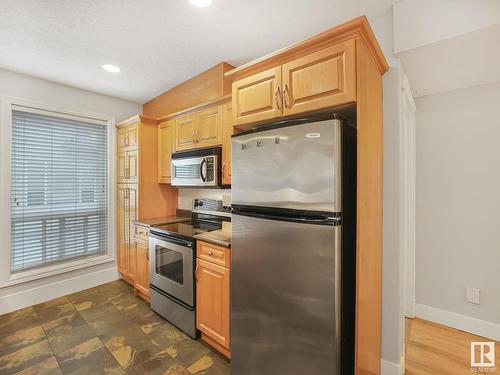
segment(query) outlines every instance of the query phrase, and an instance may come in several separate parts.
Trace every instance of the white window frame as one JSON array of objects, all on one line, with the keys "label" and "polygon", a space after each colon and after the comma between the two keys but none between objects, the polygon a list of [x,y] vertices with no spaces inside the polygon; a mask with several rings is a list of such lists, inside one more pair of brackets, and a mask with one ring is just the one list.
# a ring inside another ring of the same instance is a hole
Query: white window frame
[{"label": "white window frame", "polygon": [[[6,287],[51,276],[107,263],[115,262],[116,258],[115,218],[116,206],[116,194],[115,190],[116,180],[115,172],[116,160],[116,133],[114,117],[101,114],[64,109],[10,96],[1,96],[0,101],[0,229],[0,288]],[[12,134],[12,114],[13,106],[20,107],[25,107],[28,111],[48,114],[60,117],[84,121],[91,121],[104,123],[107,128],[108,166],[108,192],[107,196],[108,202],[108,223],[107,250],[105,254],[55,264],[29,270],[12,273],[10,264],[11,254],[11,156]]]}]

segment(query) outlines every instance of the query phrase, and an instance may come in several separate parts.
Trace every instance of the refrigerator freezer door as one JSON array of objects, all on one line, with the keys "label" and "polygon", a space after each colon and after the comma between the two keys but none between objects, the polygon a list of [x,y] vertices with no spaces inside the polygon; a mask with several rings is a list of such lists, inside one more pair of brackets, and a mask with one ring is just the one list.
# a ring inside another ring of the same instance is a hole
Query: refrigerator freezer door
[{"label": "refrigerator freezer door", "polygon": [[341,131],[341,121],[336,119],[283,127],[234,137],[232,142],[232,203],[236,205],[245,205],[331,212],[341,212]]},{"label": "refrigerator freezer door", "polygon": [[232,221],[231,290],[231,375],[270,374],[274,375],[339,374],[340,338],[340,285],[341,227],[268,220],[234,214]]}]

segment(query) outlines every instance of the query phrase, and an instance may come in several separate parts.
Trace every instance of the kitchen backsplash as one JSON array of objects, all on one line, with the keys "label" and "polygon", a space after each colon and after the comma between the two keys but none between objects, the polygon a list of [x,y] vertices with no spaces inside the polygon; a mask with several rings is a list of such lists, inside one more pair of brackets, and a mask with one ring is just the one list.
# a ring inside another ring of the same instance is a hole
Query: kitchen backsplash
[{"label": "kitchen backsplash", "polygon": [[198,198],[204,198],[222,200],[224,195],[231,196],[231,189],[214,189],[192,188],[180,188],[178,196],[178,209],[192,210],[193,199]]}]

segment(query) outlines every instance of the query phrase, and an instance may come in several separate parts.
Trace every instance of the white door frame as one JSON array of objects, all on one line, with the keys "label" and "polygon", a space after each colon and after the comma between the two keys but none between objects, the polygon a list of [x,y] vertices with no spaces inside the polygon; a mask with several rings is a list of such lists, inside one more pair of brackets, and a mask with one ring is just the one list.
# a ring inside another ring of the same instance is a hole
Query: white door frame
[{"label": "white door frame", "polygon": [[416,152],[415,148],[416,134],[415,116],[416,106],[412,96],[407,77],[403,76],[400,81],[402,86],[401,99],[400,168],[400,246],[402,251],[403,271],[404,316],[412,318],[415,317],[415,223],[416,210],[415,197],[416,184],[415,174]]}]

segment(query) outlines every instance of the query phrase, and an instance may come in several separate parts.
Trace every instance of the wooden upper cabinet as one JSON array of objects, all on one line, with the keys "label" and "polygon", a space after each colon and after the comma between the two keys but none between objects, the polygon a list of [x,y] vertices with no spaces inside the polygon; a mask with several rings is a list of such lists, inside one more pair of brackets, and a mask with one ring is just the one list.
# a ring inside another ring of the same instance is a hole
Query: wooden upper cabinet
[{"label": "wooden upper cabinet", "polygon": [[126,160],[126,152],[122,151],[119,151],[117,155],[117,182],[120,183],[126,183],[127,176],[127,172],[126,167],[127,169]]},{"label": "wooden upper cabinet", "polygon": [[135,123],[118,129],[117,134],[117,146],[119,151],[126,150],[132,150],[138,148],[139,140],[139,123]]},{"label": "wooden upper cabinet", "polygon": [[137,149],[134,150],[118,152],[117,159],[117,177],[118,183],[137,183],[138,179],[139,167],[139,154]]},{"label": "wooden upper cabinet", "polygon": [[233,117],[235,125],[266,120],[282,116],[281,66],[279,66],[233,82],[232,89]]},{"label": "wooden upper cabinet", "polygon": [[171,120],[159,124],[158,133],[158,183],[171,183],[171,156],[174,149],[174,131],[175,121]]},{"label": "wooden upper cabinet", "polygon": [[128,150],[125,154],[126,176],[126,183],[137,183],[139,175],[139,153],[137,149],[129,151]]},{"label": "wooden upper cabinet", "polygon": [[219,104],[194,113],[175,119],[175,151],[181,151],[198,148],[211,147],[222,143],[222,108]]},{"label": "wooden upper cabinet", "polygon": [[131,149],[135,149],[138,147],[139,141],[139,124],[134,124],[136,125],[132,125],[125,127],[126,137],[126,148]]},{"label": "wooden upper cabinet", "polygon": [[119,151],[121,151],[126,148],[127,143],[126,136],[127,136],[125,128],[119,128],[117,132],[117,147]]},{"label": "wooden upper cabinet", "polygon": [[196,299],[197,306],[196,317],[197,321],[196,324],[198,329],[205,334],[224,347],[229,349],[229,295],[230,273],[229,269],[197,258],[196,277]]},{"label": "wooden upper cabinet", "polygon": [[227,185],[231,184],[231,149],[232,141],[231,137],[233,133],[234,128],[233,127],[232,104],[231,102],[222,105],[222,184]]},{"label": "wooden upper cabinet", "polygon": [[175,141],[176,139],[175,147],[176,151],[187,150],[195,147],[195,115],[188,115],[175,120]]},{"label": "wooden upper cabinet", "polygon": [[349,39],[348,41],[329,47],[282,65],[283,85],[283,115],[285,116],[327,108],[356,101],[355,41]]},{"label": "wooden upper cabinet", "polygon": [[196,147],[207,147],[216,145],[222,143],[221,120],[221,106],[216,106],[202,111],[196,114],[197,118],[195,129],[195,137]]},{"label": "wooden upper cabinet", "polygon": [[351,39],[296,58],[276,67],[235,80],[232,85],[232,97],[234,126],[271,120],[278,117],[288,116],[330,108],[337,106],[356,102],[356,39]]}]

